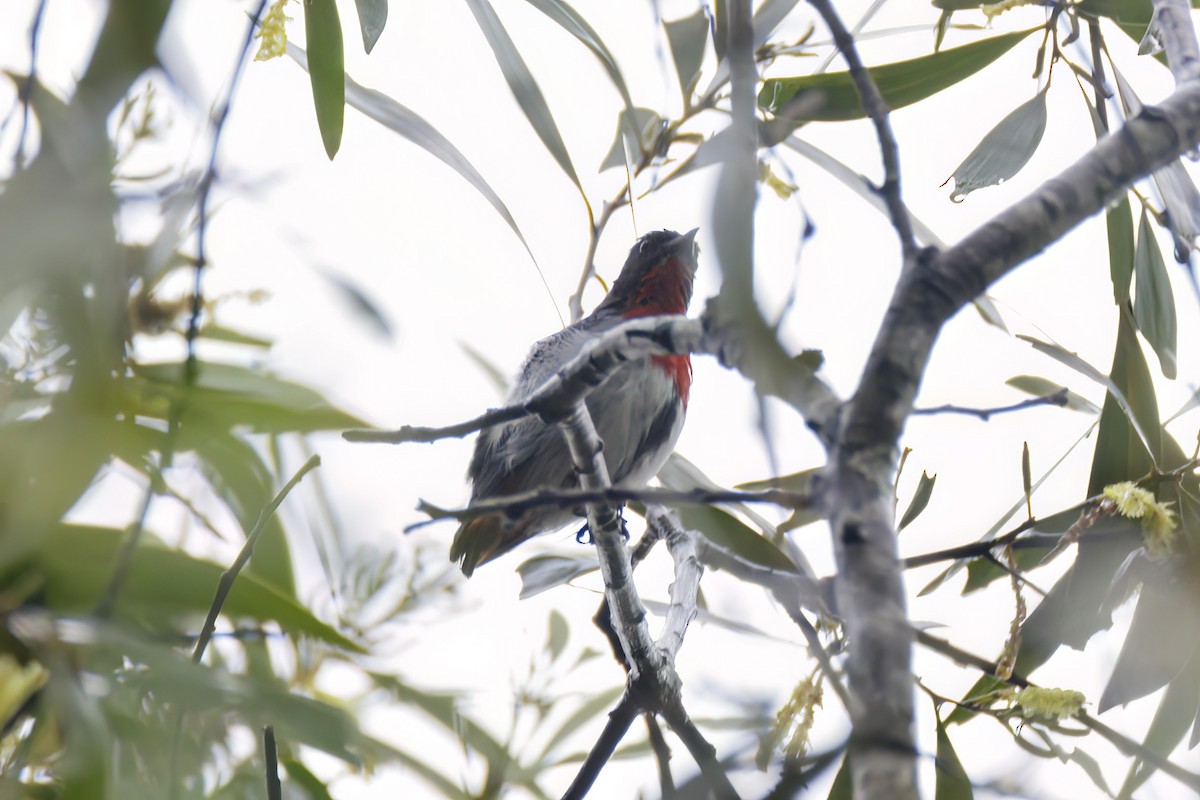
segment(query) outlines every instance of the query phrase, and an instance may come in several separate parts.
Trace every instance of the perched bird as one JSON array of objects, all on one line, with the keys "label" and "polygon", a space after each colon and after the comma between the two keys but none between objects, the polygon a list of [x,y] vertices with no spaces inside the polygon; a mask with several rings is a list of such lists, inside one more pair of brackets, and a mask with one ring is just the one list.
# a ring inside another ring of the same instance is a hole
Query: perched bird
[{"label": "perched bird", "polygon": [[[638,487],[654,477],[672,451],[683,425],[692,377],[690,356],[657,356],[623,364],[589,394],[586,403],[604,447],[604,455],[613,485]],[[599,306],[588,317],[536,343],[523,363],[507,403],[522,403],[550,377],[591,343],[626,320],[643,316],[687,313],[697,262],[696,229],[682,235],[665,229],[642,236],[631,250],[622,271]],[[467,476],[473,484],[472,503],[538,489],[576,487],[578,483],[563,433],[534,415],[483,430],[478,438]],[[477,566],[498,557],[531,537],[568,525],[577,515],[570,509],[548,507],[535,509],[515,519],[499,513],[468,520],[457,530],[449,554],[469,577]]]}]

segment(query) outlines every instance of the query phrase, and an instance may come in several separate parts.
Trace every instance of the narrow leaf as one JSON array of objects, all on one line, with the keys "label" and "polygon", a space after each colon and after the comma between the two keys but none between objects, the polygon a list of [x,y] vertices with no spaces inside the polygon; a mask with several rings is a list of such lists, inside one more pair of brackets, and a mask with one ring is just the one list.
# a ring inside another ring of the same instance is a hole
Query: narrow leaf
[{"label": "narrow leaf", "polygon": [[[509,226],[537,266],[536,259],[514,218],[503,201],[471,163],[451,142],[421,116],[379,91],[362,86],[347,75],[344,80],[346,103],[425,150],[449,166],[470,183],[490,204]],[[302,68],[309,70],[308,56],[305,50],[289,42],[286,51]]]},{"label": "narrow leaf", "polygon": [[544,96],[516,46],[487,0],[466,0],[488,42],[510,89],[531,125],[547,149],[571,181],[582,191],[580,182]]},{"label": "narrow leaf", "polygon": [[664,23],[675,66],[680,89],[686,103],[696,84],[708,41],[709,29],[708,19],[703,9],[698,9],[692,16]]},{"label": "narrow leaf", "polygon": [[556,660],[562,653],[567,643],[569,636],[569,628],[565,617],[556,609],[552,609],[549,618],[549,628],[547,646],[552,660]]},{"label": "narrow leaf", "polygon": [[677,509],[682,522],[687,529],[698,531],[717,546],[726,549],[750,563],[796,573],[797,567],[786,554],[765,537],[753,530],[725,511],[713,507],[689,505]]},{"label": "narrow leaf", "polygon": [[1158,357],[1161,369],[1165,377],[1173,380],[1177,374],[1176,356],[1177,340],[1177,325],[1175,304],[1170,281],[1147,211],[1143,209],[1139,226],[1137,245],[1134,261],[1134,270],[1137,278],[1134,302],[1134,317],[1138,328],[1148,341]]},{"label": "narrow leaf", "polygon": [[1125,195],[1120,202],[1106,212],[1106,220],[1111,279],[1113,283],[1114,300],[1119,306],[1127,303],[1130,298],[1130,284],[1134,270],[1135,256],[1132,213],[1128,195]]},{"label": "narrow leaf", "polygon": [[[1035,397],[1045,397],[1057,394],[1063,391],[1066,387],[1039,376],[1021,375],[1006,380],[1006,384]],[[1094,414],[1099,414],[1100,408],[1090,401],[1071,391],[1067,391],[1067,401],[1065,407],[1071,410]]]},{"label": "narrow leaf", "polygon": [[1107,388],[1110,394],[1128,419],[1132,427],[1147,450],[1156,460],[1159,449],[1156,437],[1154,445],[1138,419],[1125,395],[1112,379],[1100,372],[1077,355],[1057,345],[1047,343],[1026,335],[1018,334],[1017,338],[1027,341],[1036,349],[1068,366]]},{"label": "narrow leaf", "polygon": [[[963,80],[998,59],[1039,27],[988,38],[914,59],[873,67],[869,71],[889,108],[894,110],[922,100]],[[847,71],[787,78],[766,80],[758,97],[759,106],[773,114],[792,117],[786,110],[799,95],[806,95],[801,100],[802,112],[793,118],[796,125],[808,121],[839,121],[860,119],[865,116],[852,76]]]},{"label": "narrow leaf", "polygon": [[898,530],[902,530],[919,516],[927,506],[931,497],[937,477],[935,473],[932,477],[923,471],[916,491],[898,526]]},{"label": "narrow leaf", "polygon": [[[1159,702],[1159,706],[1143,740],[1143,746],[1166,759],[1182,740],[1188,728],[1193,722],[1200,699],[1200,650],[1196,650],[1185,668],[1171,681]],[[1134,793],[1155,771],[1155,766],[1139,759],[1131,766],[1120,793],[1120,797],[1132,797]]]},{"label": "narrow leaf", "polygon": [[1023,442],[1022,461],[1022,482],[1026,503],[1028,519],[1033,519],[1032,506],[1032,486],[1030,452],[1028,442]]},{"label": "narrow leaf", "polygon": [[345,101],[344,56],[341,24],[335,0],[304,0],[306,44],[310,57],[309,71],[318,125],[327,156],[332,160],[340,147],[343,129]]},{"label": "narrow leaf", "polygon": [[[1196,653],[1198,644],[1196,637],[1188,634],[1200,629],[1200,593],[1190,578],[1164,564],[1165,575],[1162,580],[1147,581],[1143,586],[1126,639],[1098,705],[1098,712],[1135,700],[1160,688],[1175,678]],[[1179,727],[1179,739],[1186,729],[1186,723]]]},{"label": "narrow leaf", "polygon": [[388,0],[355,0],[358,14],[365,53],[370,54],[385,26],[388,14]]},{"label": "narrow leaf", "polygon": [[1016,175],[1030,159],[1039,145],[1047,124],[1047,86],[1033,97],[1001,120],[954,171],[952,177],[956,184],[950,198],[958,202],[974,190],[1000,184]]},{"label": "narrow leaf", "polygon": [[595,558],[574,558],[559,556],[538,556],[521,563],[516,570],[522,579],[522,589],[519,596],[522,600],[568,582],[576,577],[592,572],[599,568]]},{"label": "narrow leaf", "polygon": [[936,733],[936,769],[935,800],[973,800],[973,790],[971,782],[954,748],[953,744],[935,707]]},{"label": "narrow leaf", "polygon": [[632,99],[617,63],[606,45],[589,23],[564,0],[526,0],[532,5],[585,45],[600,61],[619,93],[627,110],[634,108]]}]

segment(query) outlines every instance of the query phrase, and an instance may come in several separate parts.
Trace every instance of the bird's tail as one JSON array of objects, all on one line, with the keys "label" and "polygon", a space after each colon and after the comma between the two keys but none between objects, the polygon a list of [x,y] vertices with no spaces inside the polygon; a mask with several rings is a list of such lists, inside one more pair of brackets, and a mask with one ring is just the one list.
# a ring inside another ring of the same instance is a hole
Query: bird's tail
[{"label": "bird's tail", "polygon": [[450,550],[450,561],[458,561],[465,576],[470,577],[475,568],[496,558],[514,548],[528,537],[526,533],[529,523],[518,520],[514,522],[502,514],[489,514],[464,522],[456,532]]}]

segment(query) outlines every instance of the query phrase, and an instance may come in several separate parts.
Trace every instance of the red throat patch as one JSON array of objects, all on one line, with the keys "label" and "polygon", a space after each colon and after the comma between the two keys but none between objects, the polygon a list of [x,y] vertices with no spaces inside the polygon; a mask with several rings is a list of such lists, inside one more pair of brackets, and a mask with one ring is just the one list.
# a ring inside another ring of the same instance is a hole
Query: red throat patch
[{"label": "red throat patch", "polygon": [[637,291],[624,314],[625,318],[633,318],[653,315],[686,313],[690,292],[692,277],[686,265],[678,258],[669,258],[649,269],[641,280]]}]

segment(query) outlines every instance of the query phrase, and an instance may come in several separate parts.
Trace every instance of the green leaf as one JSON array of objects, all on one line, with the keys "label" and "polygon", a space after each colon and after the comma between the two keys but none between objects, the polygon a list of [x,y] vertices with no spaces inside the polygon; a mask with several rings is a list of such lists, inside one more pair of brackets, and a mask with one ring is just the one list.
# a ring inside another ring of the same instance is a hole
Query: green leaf
[{"label": "green leaf", "polygon": [[323,144],[328,157],[332,161],[340,146],[343,129],[345,101],[344,58],[341,23],[335,0],[303,0],[305,16],[306,44],[309,55],[309,69],[317,120]]},{"label": "green leaf", "polygon": [[1182,264],[1188,264],[1190,252],[1200,235],[1200,193],[1180,159],[1175,160],[1152,173],[1152,179],[1159,191],[1166,211],[1165,222],[1173,236],[1175,245],[1174,259]]},{"label": "green leaf", "polygon": [[549,618],[549,629],[547,645],[552,660],[556,660],[562,653],[567,643],[569,636],[569,628],[565,618],[558,610],[552,609]]},{"label": "green leaf", "polygon": [[278,760],[283,766],[290,782],[297,784],[305,792],[310,800],[333,800],[327,786],[298,759],[286,757],[282,757]]},{"label": "green leaf", "polygon": [[[1041,376],[1019,375],[1006,380],[1005,384],[1035,397],[1045,397],[1055,395],[1067,388]],[[1071,410],[1097,415],[1100,411],[1100,407],[1083,397],[1071,391],[1067,391],[1067,401],[1065,407]]]},{"label": "green leaf", "polygon": [[898,530],[902,530],[920,515],[928,505],[937,478],[936,474],[931,477],[923,470],[918,486],[910,503],[899,523]]},{"label": "green leaf", "polygon": [[580,182],[545,98],[516,46],[487,0],[466,0],[488,42],[509,87],[533,128],[547,149],[570,180],[582,191]]},{"label": "green leaf", "polygon": [[958,202],[974,190],[999,184],[1012,178],[1027,164],[1039,145],[1047,124],[1047,110],[1046,97],[1049,87],[1048,83],[1035,97],[1018,107],[999,122],[954,171],[952,176],[955,186],[950,198]]},{"label": "green leaf", "polygon": [[826,800],[853,800],[854,795],[853,786],[853,779],[850,761],[850,756],[847,752],[831,786]]},{"label": "green leaf", "polygon": [[369,55],[386,25],[388,13],[388,0],[355,0],[365,52]]},{"label": "green leaf", "polygon": [[745,491],[758,492],[769,490],[779,490],[800,493],[807,493],[811,490],[813,483],[822,473],[825,469],[819,468],[811,468],[787,475],[736,484],[735,488]]},{"label": "green leaf", "polygon": [[[498,195],[471,163],[450,141],[419,115],[381,92],[363,86],[346,75],[344,79],[346,100],[349,105],[425,150],[453,169],[479,192],[508,225],[536,264],[532,251],[510,211]],[[308,55],[305,50],[289,42],[286,51],[302,68],[309,70]]]},{"label": "green leaf", "polygon": [[269,349],[273,344],[271,340],[258,337],[239,331],[210,323],[202,327],[198,332],[198,336],[214,341],[219,341],[265,349]]},{"label": "green leaf", "polygon": [[522,579],[522,589],[518,598],[523,600],[568,582],[579,576],[595,571],[599,568],[595,557],[569,557],[548,555],[534,557],[521,563],[516,570]]},{"label": "green leaf", "polygon": [[1022,459],[1022,484],[1027,506],[1027,513],[1029,518],[1033,519],[1032,506],[1032,489],[1031,466],[1030,452],[1028,442],[1023,442]]},{"label": "green leaf", "polygon": [[[1144,747],[1166,759],[1181,741],[1188,728],[1193,722],[1200,700],[1200,649],[1193,653],[1186,667],[1171,681],[1159,702],[1159,706],[1143,740]],[[1130,797],[1157,770],[1153,765],[1139,759],[1131,765],[1119,797]]]},{"label": "green leaf", "polygon": [[603,41],[589,23],[564,0],[526,0],[533,6],[559,25],[583,44],[598,58],[617,89],[627,110],[633,108],[633,102],[620,70],[613,56]]},{"label": "green leaf", "polygon": [[[997,59],[1040,27],[997,36],[910,60],[873,67],[869,71],[889,108],[894,110],[922,100],[963,80]],[[790,117],[798,124],[808,121],[841,121],[865,117],[853,79],[848,71],[787,78],[766,80],[758,97],[759,106],[773,114]],[[789,106],[798,97],[803,108],[797,117],[786,113]]]},{"label": "green leaf", "polygon": [[[1125,415],[1134,431],[1157,464],[1160,448],[1156,412],[1154,427],[1146,427],[1135,412],[1126,395],[1113,379],[1105,375],[1074,353],[1054,344],[1047,343],[1030,336],[1020,334],[1016,337],[1031,344],[1034,348],[1082,374],[1108,389],[1109,395]],[[1151,440],[1148,431],[1153,431],[1155,435]]]},{"label": "green leaf", "polygon": [[1106,220],[1111,279],[1113,283],[1114,300],[1118,306],[1129,302],[1131,280],[1134,270],[1135,256],[1132,215],[1130,202],[1127,193],[1116,206],[1110,208],[1106,213]]},{"label": "green leaf", "polygon": [[946,731],[935,704],[936,736],[936,770],[935,800],[973,800],[973,790],[971,782],[956,753],[951,740]]},{"label": "green leaf", "polygon": [[1151,345],[1159,359],[1160,367],[1165,377],[1173,380],[1176,376],[1177,323],[1175,304],[1169,276],[1150,222],[1148,212],[1143,208],[1139,228],[1134,265],[1137,280],[1134,304],[1134,317],[1138,328]]},{"label": "green leaf", "polygon": [[709,33],[709,21],[703,9],[698,9],[693,15],[673,21],[665,22],[664,25],[672,54],[681,92],[686,102],[694,90],[706,49]]},{"label": "green leaf", "polygon": [[593,719],[612,710],[618,700],[625,692],[625,686],[618,686],[595,693],[570,714],[548,740],[548,744],[537,761],[545,764],[551,752],[565,742],[575,732]]},{"label": "green leaf", "polygon": [[626,163],[625,136],[631,129],[638,132],[636,142],[639,148],[639,155],[651,147],[664,121],[658,113],[648,108],[636,107],[631,110],[625,109],[620,112],[614,141],[600,166],[600,171],[615,167],[624,167]]},{"label": "green leaf", "polygon": [[[264,508],[274,499],[276,481],[273,474],[253,446],[226,431],[188,428],[180,440],[180,449],[194,451],[200,462],[200,469],[215,493],[236,517],[245,535],[252,530]],[[274,514],[265,521],[249,564],[249,571],[289,596],[295,596],[295,584],[288,541],[279,517]]]},{"label": "green leaf", "polygon": [[[1195,655],[1199,643],[1194,633],[1200,629],[1200,591],[1191,576],[1162,563],[1164,574],[1157,580],[1144,582],[1126,639],[1098,704],[1098,712],[1141,698],[1172,681]],[[1186,721],[1179,727],[1179,739],[1183,736],[1186,726]],[[1189,718],[1194,711],[1194,705],[1187,710]]]},{"label": "green leaf", "polygon": [[191,387],[185,385],[185,361],[135,366],[132,377],[124,382],[129,410],[138,415],[167,420],[171,404],[185,401],[183,421],[223,430],[245,427],[255,432],[287,433],[365,427],[364,421],[333,406],[316,390],[278,378],[262,370],[230,364],[203,362],[197,365],[195,381]]},{"label": "green leaf", "polygon": [[797,572],[797,567],[786,554],[766,538],[744,524],[731,514],[713,507],[689,505],[677,509],[683,524],[687,529],[699,531],[713,544],[729,551],[748,562],[770,568]]},{"label": "green leaf", "polygon": [[[162,624],[183,613],[194,619],[207,613],[224,567],[145,540],[137,549],[115,610],[119,616]],[[107,586],[114,561],[124,537],[124,530],[63,524],[49,531],[29,567],[44,579],[43,601],[46,607],[61,614],[89,613]],[[360,646],[311,614],[306,608],[250,572],[242,572],[234,583],[222,610],[227,617],[277,622],[285,632],[310,636],[345,650],[364,652]]]}]

